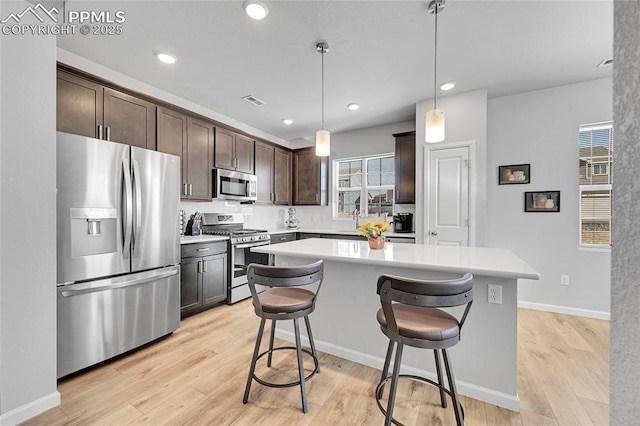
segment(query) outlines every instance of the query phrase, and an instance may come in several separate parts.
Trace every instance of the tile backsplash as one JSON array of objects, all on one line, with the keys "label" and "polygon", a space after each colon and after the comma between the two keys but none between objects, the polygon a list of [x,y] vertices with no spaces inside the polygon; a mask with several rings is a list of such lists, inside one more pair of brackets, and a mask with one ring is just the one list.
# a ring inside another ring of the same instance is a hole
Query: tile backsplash
[{"label": "tile backsplash", "polygon": [[[252,228],[262,228],[270,230],[284,229],[288,215],[287,211],[290,206],[280,206],[253,204],[241,204],[236,201],[221,201],[203,202],[181,201],[181,209],[185,210],[188,217],[196,211],[208,213],[242,213],[245,218],[245,226]],[[296,210],[296,218],[300,220],[300,228],[317,229],[350,230],[355,228],[355,221],[351,218],[332,219],[332,205],[327,206],[293,206]],[[406,212],[415,213],[415,205],[398,205],[395,212]],[[380,220],[375,216],[367,219],[372,220]],[[393,217],[387,217],[387,222],[393,221]]]}]

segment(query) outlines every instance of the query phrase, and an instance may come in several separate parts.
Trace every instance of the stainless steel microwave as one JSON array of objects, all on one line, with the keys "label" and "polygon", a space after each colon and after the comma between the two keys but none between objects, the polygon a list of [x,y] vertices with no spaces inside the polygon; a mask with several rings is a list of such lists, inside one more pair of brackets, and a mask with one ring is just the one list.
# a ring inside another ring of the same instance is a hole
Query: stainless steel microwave
[{"label": "stainless steel microwave", "polygon": [[257,201],[257,178],[255,175],[221,169],[213,169],[214,195],[213,199],[222,200],[251,201]]}]

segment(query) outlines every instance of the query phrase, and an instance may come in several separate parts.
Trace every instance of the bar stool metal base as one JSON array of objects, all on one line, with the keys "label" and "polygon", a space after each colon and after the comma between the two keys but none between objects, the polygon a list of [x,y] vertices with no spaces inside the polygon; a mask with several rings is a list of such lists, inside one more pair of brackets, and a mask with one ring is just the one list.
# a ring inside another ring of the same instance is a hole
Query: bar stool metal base
[{"label": "bar stool metal base", "polygon": [[[387,416],[387,411],[382,404],[381,400],[384,392],[384,387],[393,377],[391,375],[380,381],[376,388],[375,392],[376,400],[378,407],[385,417]],[[434,386],[440,389],[440,391],[446,393],[454,400],[453,396],[450,390],[445,387],[434,381],[423,377],[412,375],[401,374],[397,378],[406,378],[418,381],[421,381]],[[394,418],[392,418],[390,422],[398,426],[403,426],[405,425]],[[464,409],[461,403],[460,406],[462,418],[464,420]]]},{"label": "bar stool metal base", "polygon": [[[300,380],[294,382],[284,383],[283,384],[270,382],[260,378],[254,373],[252,378],[257,382],[265,386],[277,388],[281,388],[297,386],[301,384]],[[309,375],[304,378],[304,381],[307,382],[311,378],[317,373],[319,372],[319,362],[317,358],[310,350],[301,347],[301,351],[309,355],[313,359],[314,365],[314,369]],[[263,352],[256,357],[256,362],[261,358],[266,355],[271,354],[276,351],[281,350],[292,350],[296,351],[298,348],[291,346],[287,346],[283,347],[277,347]]]}]

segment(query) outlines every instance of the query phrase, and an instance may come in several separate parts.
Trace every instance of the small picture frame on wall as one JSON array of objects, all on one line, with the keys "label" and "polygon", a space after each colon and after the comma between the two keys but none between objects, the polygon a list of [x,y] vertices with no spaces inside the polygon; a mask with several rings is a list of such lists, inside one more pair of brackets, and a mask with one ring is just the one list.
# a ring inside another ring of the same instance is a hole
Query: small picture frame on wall
[{"label": "small picture frame on wall", "polygon": [[536,191],[534,192],[524,192],[524,212],[560,212],[560,191]]},{"label": "small picture frame on wall", "polygon": [[530,164],[519,164],[517,165],[506,165],[498,167],[498,181],[499,185],[524,184],[530,184]]}]

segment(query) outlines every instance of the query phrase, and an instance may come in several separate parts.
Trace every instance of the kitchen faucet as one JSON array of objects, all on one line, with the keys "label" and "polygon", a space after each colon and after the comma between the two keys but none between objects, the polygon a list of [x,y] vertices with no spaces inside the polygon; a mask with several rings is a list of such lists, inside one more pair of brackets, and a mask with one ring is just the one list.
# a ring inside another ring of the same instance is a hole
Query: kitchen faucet
[{"label": "kitchen faucet", "polygon": [[353,214],[353,218],[356,222],[355,227],[357,230],[360,226],[359,220],[360,216],[360,213],[358,209],[354,209]]}]

